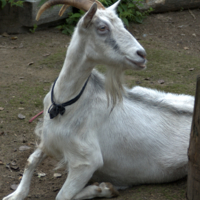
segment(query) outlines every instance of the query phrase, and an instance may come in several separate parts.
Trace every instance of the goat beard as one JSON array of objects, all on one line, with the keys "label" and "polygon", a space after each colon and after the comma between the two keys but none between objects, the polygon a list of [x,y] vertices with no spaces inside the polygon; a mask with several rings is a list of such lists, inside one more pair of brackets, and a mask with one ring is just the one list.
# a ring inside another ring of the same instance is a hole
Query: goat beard
[{"label": "goat beard", "polygon": [[112,105],[113,109],[116,105],[116,104],[121,103],[123,99],[123,95],[125,94],[125,91],[123,86],[124,70],[122,67],[114,68],[116,67],[107,67],[107,70],[105,84],[106,94],[107,96],[108,106],[111,105]]}]

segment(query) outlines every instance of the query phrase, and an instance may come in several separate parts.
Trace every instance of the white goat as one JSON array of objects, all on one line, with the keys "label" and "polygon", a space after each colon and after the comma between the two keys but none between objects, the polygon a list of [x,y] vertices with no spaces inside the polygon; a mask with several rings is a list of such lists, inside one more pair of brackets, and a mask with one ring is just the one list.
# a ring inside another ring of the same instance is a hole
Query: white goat
[{"label": "white goat", "polygon": [[[80,20],[76,28],[67,51],[65,62],[55,85],[51,89],[44,99],[44,119],[42,124],[37,126],[36,133],[42,138],[39,146],[29,158],[20,184],[16,191],[2,199],[5,200],[23,200],[28,194],[31,178],[35,168],[47,155],[53,156],[68,168],[68,177],[56,198],[57,200],[88,199],[99,197],[113,197],[118,193],[110,183],[104,183],[86,186],[89,180],[110,182],[117,188],[126,188],[133,185],[148,183],[162,183],[176,180],[183,177],[187,174],[187,152],[194,100],[192,96],[161,93],[155,90],[138,87],[129,90],[121,85],[121,73],[128,68],[138,70],[145,68],[145,51],[130,33],[124,28],[123,24],[116,14],[115,10],[119,2],[106,9],[97,9],[98,2],[86,7],[86,1],[78,7],[86,10],[91,7],[87,13]],[[93,70],[94,66],[100,63],[106,65],[108,70],[106,79],[95,70]],[[45,7],[49,7],[58,3],[69,4],[68,0],[46,2]],[[55,106],[75,98],[70,106]],[[75,6],[74,0],[71,4]],[[55,104],[51,105],[53,100]]]}]

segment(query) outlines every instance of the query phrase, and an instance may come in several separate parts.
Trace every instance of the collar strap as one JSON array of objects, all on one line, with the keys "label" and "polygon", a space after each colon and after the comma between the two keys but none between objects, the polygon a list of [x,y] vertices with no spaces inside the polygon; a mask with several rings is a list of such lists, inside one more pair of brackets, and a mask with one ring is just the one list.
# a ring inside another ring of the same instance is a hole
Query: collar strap
[{"label": "collar strap", "polygon": [[58,115],[59,114],[63,115],[65,112],[65,107],[73,104],[80,98],[87,84],[90,77],[91,76],[89,76],[82,89],[78,95],[74,98],[64,103],[60,104],[56,104],[53,99],[54,87],[58,78],[55,80],[51,91],[51,99],[52,105],[49,107],[48,112],[50,116],[50,119],[52,119]]}]

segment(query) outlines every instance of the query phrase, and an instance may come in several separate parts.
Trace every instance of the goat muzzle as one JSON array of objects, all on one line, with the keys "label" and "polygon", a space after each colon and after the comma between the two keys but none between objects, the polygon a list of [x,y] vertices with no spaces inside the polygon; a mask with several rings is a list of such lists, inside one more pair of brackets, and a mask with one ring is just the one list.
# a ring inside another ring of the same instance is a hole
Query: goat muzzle
[{"label": "goat muzzle", "polygon": [[84,11],[88,11],[93,4],[93,3],[97,3],[98,8],[101,9],[105,9],[105,8],[102,4],[102,3],[97,0],[49,0],[42,5],[37,14],[36,19],[38,21],[42,13],[49,8],[55,5],[62,4],[63,4],[63,6],[60,11],[59,14],[61,16],[62,16],[66,9],[70,6],[72,6],[76,8],[80,9]]}]

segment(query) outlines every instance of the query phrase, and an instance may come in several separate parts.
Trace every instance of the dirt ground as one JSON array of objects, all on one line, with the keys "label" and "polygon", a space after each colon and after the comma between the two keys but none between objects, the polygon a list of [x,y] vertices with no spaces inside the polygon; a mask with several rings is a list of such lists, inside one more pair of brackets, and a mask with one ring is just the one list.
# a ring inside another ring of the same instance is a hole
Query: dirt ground
[{"label": "dirt ground", "polygon": [[[27,158],[34,151],[36,141],[34,133],[34,128],[37,122],[37,119],[31,123],[27,121],[42,110],[42,100],[49,89],[50,85],[58,75],[63,63],[66,51],[70,38],[55,29],[48,29],[31,34],[31,33],[16,35],[0,35],[0,199],[13,191],[12,187],[19,184]],[[129,28],[131,32],[147,50],[149,63],[147,71],[134,73],[130,72],[126,72],[126,82],[129,87],[137,84],[153,88],[161,89],[167,91],[194,95],[195,89],[195,81],[197,74],[200,74],[200,9],[183,11],[160,14],[153,14],[146,19],[143,24],[131,24]],[[57,193],[67,177],[67,173],[63,170],[54,170],[56,162],[51,158],[49,158],[35,170],[31,184],[31,188],[27,199],[51,200],[55,198]],[[136,186],[124,191],[120,191],[119,200],[185,200],[186,186],[186,178],[177,182],[166,184]],[[54,177],[54,173],[61,173],[61,178]],[[168,69],[169,63],[172,67]],[[19,118],[19,114],[23,115]]]}]

